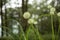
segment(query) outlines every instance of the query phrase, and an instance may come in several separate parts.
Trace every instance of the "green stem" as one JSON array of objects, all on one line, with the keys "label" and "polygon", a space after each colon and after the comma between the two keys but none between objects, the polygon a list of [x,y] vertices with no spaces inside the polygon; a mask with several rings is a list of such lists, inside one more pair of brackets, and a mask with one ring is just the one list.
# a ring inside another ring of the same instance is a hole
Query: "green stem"
[{"label": "green stem", "polygon": [[20,25],[21,32],[24,39],[27,40],[23,30],[22,26]]},{"label": "green stem", "polygon": [[[43,38],[42,38],[40,33],[39,32],[37,27],[36,29],[36,33],[39,39],[39,40],[43,40]],[[40,36],[39,37],[39,35],[40,35]]]},{"label": "green stem", "polygon": [[39,32],[37,26],[35,29],[33,25],[31,25],[33,29],[36,33],[38,37],[39,40],[43,40],[43,38],[42,38],[40,33]]},{"label": "green stem", "polygon": [[59,38],[60,30],[60,17],[58,17],[59,23],[58,32],[58,36]]},{"label": "green stem", "polygon": [[51,20],[52,32],[52,40],[55,40],[54,30],[53,23],[53,16],[51,14]]}]

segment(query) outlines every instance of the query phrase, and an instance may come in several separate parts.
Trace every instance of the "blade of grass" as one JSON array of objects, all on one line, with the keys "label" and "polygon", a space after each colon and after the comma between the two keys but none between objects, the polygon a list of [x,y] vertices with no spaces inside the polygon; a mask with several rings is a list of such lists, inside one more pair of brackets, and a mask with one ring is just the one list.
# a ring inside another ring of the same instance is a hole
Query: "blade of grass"
[{"label": "blade of grass", "polygon": [[52,40],[55,40],[54,30],[53,23],[53,15],[51,15],[51,20],[52,32]]}]

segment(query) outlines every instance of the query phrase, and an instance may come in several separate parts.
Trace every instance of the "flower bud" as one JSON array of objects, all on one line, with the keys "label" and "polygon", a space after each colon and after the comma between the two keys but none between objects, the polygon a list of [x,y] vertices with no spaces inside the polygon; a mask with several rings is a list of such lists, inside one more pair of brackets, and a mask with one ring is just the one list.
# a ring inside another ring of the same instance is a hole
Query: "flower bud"
[{"label": "flower bud", "polygon": [[29,19],[28,22],[30,24],[34,24],[34,19]]},{"label": "flower bud", "polygon": [[29,12],[25,12],[23,15],[24,18],[27,19],[31,17],[29,16],[31,16]]},{"label": "flower bud", "polygon": [[34,20],[34,24],[37,24],[39,22],[35,21]]},{"label": "flower bud", "polygon": [[50,15],[54,15],[54,12],[50,12]]},{"label": "flower bud", "polygon": [[54,12],[55,10],[55,8],[53,6],[50,10],[50,12]]},{"label": "flower bud", "polygon": [[60,12],[56,14],[58,15],[56,16],[60,16]]},{"label": "flower bud", "polygon": [[52,6],[50,5],[48,5],[48,8],[52,8]]}]

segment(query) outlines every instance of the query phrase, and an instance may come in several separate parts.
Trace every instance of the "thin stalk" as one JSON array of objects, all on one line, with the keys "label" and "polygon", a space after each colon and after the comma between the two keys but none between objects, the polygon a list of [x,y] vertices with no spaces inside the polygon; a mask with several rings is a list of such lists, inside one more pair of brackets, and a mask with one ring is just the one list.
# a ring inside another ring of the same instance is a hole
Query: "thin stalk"
[{"label": "thin stalk", "polygon": [[58,33],[58,38],[59,36],[60,32],[59,34],[60,30],[60,17],[58,17],[59,22]]},{"label": "thin stalk", "polygon": [[35,31],[37,35],[39,40],[43,40],[43,38],[42,38],[40,33],[39,32],[37,26],[35,29],[33,25],[31,25],[34,30]]},{"label": "thin stalk", "polygon": [[52,32],[52,40],[55,40],[54,30],[53,23],[53,15],[51,15],[51,20]]},{"label": "thin stalk", "polygon": [[[32,26],[30,24],[29,27],[27,31],[26,32],[26,36],[27,40],[28,40],[28,35],[31,30],[33,30],[35,29],[32,29]],[[35,31],[33,31],[33,32],[34,32]]]},{"label": "thin stalk", "polygon": [[22,27],[23,26],[19,25],[21,30],[22,35],[24,38],[24,40],[27,40]]},{"label": "thin stalk", "polygon": [[36,33],[39,39],[39,40],[43,40],[43,38],[42,38],[40,33],[39,32],[37,27],[36,29]]}]

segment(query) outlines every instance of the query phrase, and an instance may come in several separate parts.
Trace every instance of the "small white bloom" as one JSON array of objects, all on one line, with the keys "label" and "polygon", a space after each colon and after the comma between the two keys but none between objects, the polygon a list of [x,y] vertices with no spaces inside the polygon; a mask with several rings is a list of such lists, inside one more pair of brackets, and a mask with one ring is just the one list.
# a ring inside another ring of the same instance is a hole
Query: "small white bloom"
[{"label": "small white bloom", "polygon": [[37,15],[32,14],[32,17],[30,18],[38,19],[39,16]]},{"label": "small white bloom", "polygon": [[37,7],[37,10],[41,9],[39,8],[41,7]]},{"label": "small white bloom", "polygon": [[35,21],[34,20],[34,24],[37,24],[39,22]]},{"label": "small white bloom", "polygon": [[56,14],[58,15],[56,16],[60,16],[60,12]]},{"label": "small white bloom", "polygon": [[51,15],[54,15],[54,12],[50,12]]},{"label": "small white bloom", "polygon": [[35,15],[36,20],[39,16],[37,15]]},{"label": "small white bloom", "polygon": [[50,10],[50,12],[54,12],[55,10],[55,8],[53,6]]},{"label": "small white bloom", "polygon": [[24,18],[27,19],[31,17],[29,16],[31,16],[29,12],[25,12],[23,15]]},{"label": "small white bloom", "polygon": [[33,13],[31,18],[35,18],[35,15]]},{"label": "small white bloom", "polygon": [[20,33],[19,32],[18,29],[13,29],[13,33],[16,34]]},{"label": "small white bloom", "polygon": [[28,22],[30,24],[34,24],[34,19],[29,19]]},{"label": "small white bloom", "polygon": [[52,6],[50,5],[48,5],[48,8],[52,8]]}]

